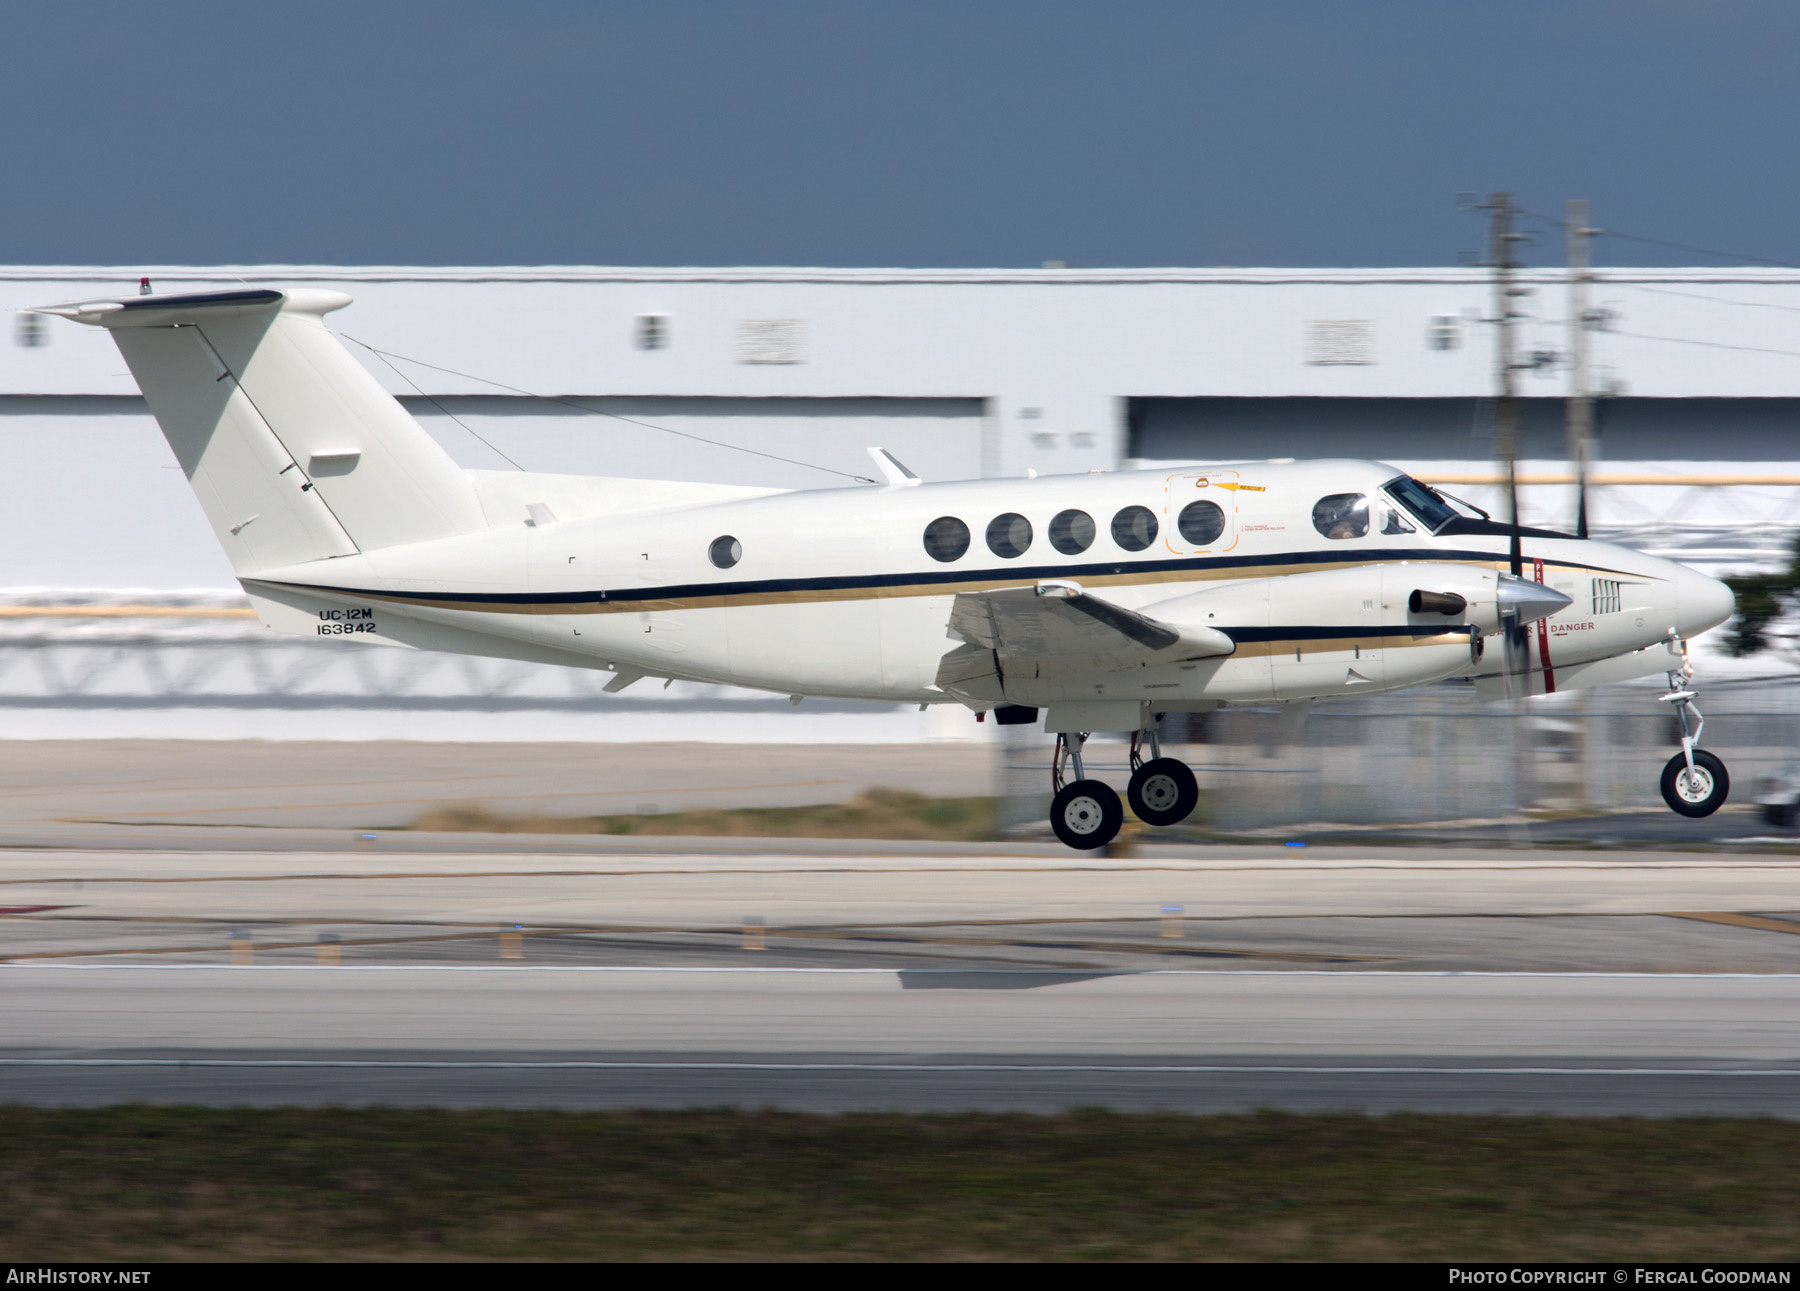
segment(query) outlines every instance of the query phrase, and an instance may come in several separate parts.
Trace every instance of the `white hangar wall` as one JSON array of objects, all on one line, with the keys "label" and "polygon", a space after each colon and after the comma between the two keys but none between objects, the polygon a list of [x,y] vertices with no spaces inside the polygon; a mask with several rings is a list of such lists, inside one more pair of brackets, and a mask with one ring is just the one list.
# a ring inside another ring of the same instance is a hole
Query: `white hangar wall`
[{"label": "white hangar wall", "polygon": [[[928,479],[1116,469],[1124,463],[1321,454],[1375,457],[1438,472],[1478,472],[1493,459],[1480,401],[1491,392],[1490,286],[1480,269],[888,271],[801,269],[451,269],[246,266],[223,268],[0,268],[0,306],[13,332],[0,352],[0,446],[27,480],[0,511],[0,541],[14,558],[0,585],[230,587],[229,577],[105,333],[21,312],[36,304],[133,290],[141,272],[162,292],[257,283],[336,286],[357,299],[330,321],[346,335],[430,366],[358,354],[464,464],[821,487],[870,472],[864,446],[884,444]],[[1604,460],[1654,472],[1776,473],[1798,455],[1783,439],[1800,423],[1800,272],[1607,269],[1590,291],[1604,324],[1592,336]],[[1562,470],[1559,400],[1568,385],[1560,274],[1526,273],[1519,349],[1538,361],[1525,375],[1528,469]],[[1640,527],[1668,511],[1669,492],[1613,492],[1601,499],[1601,521]],[[1712,493],[1680,510],[1690,521],[1743,515]],[[1534,489],[1526,501],[1547,522],[1567,508],[1552,493]],[[1790,520],[1780,498],[1750,510],[1771,525]],[[604,417],[515,392],[569,397]]]},{"label": "white hangar wall", "polygon": [[[134,290],[141,274],[163,292],[258,283],[338,287],[357,301],[328,321],[342,333],[404,359],[352,349],[462,465],[827,488],[872,472],[864,447],[882,444],[928,479],[1076,472],[1184,461],[1320,455],[1372,457],[1467,482],[1456,491],[1490,504],[1492,344],[1490,284],[1480,269],[892,271],[785,269],[195,267],[0,267],[0,449],[9,468],[0,479],[0,734],[274,734],[297,729],[359,737],[483,738],[901,739],[972,732],[936,716],[871,706],[791,711],[782,700],[711,688],[606,697],[597,674],[426,658],[334,664],[232,618],[235,583],[110,339],[101,331],[24,313],[30,306]],[[1800,478],[1800,272],[1606,269],[1590,291],[1603,472],[1676,479]],[[1800,519],[1800,488],[1709,484],[1603,484],[1593,499],[1598,532],[1722,571],[1773,563]],[[1561,275],[1526,273],[1520,331],[1527,473],[1564,473],[1561,402],[1568,383]],[[1527,520],[1567,524],[1571,490],[1551,483],[1526,489]],[[332,721],[289,722],[292,713],[336,714]]]}]

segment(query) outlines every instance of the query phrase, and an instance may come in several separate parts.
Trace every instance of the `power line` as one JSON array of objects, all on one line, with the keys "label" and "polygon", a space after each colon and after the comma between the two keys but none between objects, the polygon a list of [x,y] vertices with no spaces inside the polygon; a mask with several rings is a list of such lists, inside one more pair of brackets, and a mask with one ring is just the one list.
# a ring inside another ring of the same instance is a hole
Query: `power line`
[{"label": "power line", "polygon": [[713,446],[843,477],[862,484],[876,484],[875,480],[848,472],[704,437],[696,434],[650,423],[560,397],[543,395],[480,376],[451,369],[382,350],[345,333],[338,334],[378,356],[384,360],[395,359],[466,380],[471,380],[529,398],[566,406],[588,414],[601,416]]},{"label": "power line", "polygon": [[1690,338],[1659,336],[1607,327],[1606,334],[1616,335],[1651,341],[1682,344],[1710,348],[1800,358],[1800,350],[1787,350],[1764,347],[1748,346]]},{"label": "power line", "polygon": [[1767,302],[1739,300],[1700,293],[1680,291],[1666,288],[1653,287],[1636,283],[1602,279],[1603,285],[1620,287],[1628,289],[1742,307],[1767,309],[1785,312],[1800,313],[1800,307]]},{"label": "power line", "polygon": [[[1724,251],[1618,231],[1613,229],[1607,229],[1600,232],[1604,236],[1731,261],[1744,262],[1782,268],[1800,269],[1800,264],[1737,252]],[[1515,206],[1517,212],[1554,228],[1567,229],[1567,222]]]}]

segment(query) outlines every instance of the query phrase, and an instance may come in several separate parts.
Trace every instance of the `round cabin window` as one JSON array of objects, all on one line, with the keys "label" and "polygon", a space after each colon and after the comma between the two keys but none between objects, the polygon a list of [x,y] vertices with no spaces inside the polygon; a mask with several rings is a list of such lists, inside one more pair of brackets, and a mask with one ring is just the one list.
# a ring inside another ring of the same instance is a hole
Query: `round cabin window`
[{"label": "round cabin window", "polygon": [[1196,547],[1209,546],[1221,536],[1225,527],[1224,513],[1218,505],[1208,500],[1197,500],[1184,507],[1178,515],[1178,529],[1185,542]]},{"label": "round cabin window", "polygon": [[1142,506],[1133,505],[1122,509],[1112,518],[1111,531],[1115,543],[1124,550],[1135,552],[1147,549],[1156,538],[1159,526],[1155,515],[1148,509]]},{"label": "round cabin window", "polygon": [[721,569],[728,569],[740,562],[742,555],[742,548],[739,540],[732,536],[726,535],[715,539],[709,547],[709,558],[712,564]]},{"label": "round cabin window", "polygon": [[1361,538],[1368,533],[1370,508],[1367,496],[1360,493],[1347,493],[1327,496],[1319,500],[1313,508],[1313,522],[1316,530],[1326,538],[1335,540]]},{"label": "round cabin window", "polygon": [[1096,526],[1091,516],[1084,511],[1071,509],[1061,512],[1051,520],[1048,531],[1049,540],[1056,550],[1065,555],[1077,555],[1087,550],[1093,542],[1096,535]]},{"label": "round cabin window", "polygon": [[995,555],[1004,559],[1012,559],[1021,555],[1030,547],[1033,537],[1032,525],[1024,516],[1016,513],[1006,513],[994,518],[987,527],[985,536],[988,547]]},{"label": "round cabin window", "polygon": [[945,516],[935,519],[926,526],[923,539],[926,553],[939,562],[949,562],[957,560],[967,551],[970,544],[970,532],[966,524],[956,517]]}]

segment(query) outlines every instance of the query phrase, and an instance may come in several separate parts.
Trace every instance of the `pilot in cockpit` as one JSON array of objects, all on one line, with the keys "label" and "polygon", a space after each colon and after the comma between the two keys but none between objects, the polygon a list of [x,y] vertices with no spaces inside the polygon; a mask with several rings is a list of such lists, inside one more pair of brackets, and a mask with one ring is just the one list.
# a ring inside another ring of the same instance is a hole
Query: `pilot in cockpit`
[{"label": "pilot in cockpit", "polygon": [[1313,522],[1316,530],[1329,539],[1351,539],[1366,536],[1369,528],[1369,498],[1363,493],[1347,493],[1326,496],[1318,501],[1313,508]]}]

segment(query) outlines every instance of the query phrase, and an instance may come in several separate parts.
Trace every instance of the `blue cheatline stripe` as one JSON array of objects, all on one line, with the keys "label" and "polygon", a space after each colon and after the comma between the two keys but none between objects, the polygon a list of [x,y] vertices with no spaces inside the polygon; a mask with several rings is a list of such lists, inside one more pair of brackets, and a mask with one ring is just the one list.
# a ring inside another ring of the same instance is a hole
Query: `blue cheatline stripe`
[{"label": "blue cheatline stripe", "polygon": [[[1466,550],[1421,552],[1415,549],[1380,549],[1354,552],[1323,551],[1286,553],[1263,557],[1210,557],[1072,565],[999,567],[866,575],[852,575],[679,584],[659,587],[563,592],[455,592],[367,588],[273,582],[268,584],[336,595],[496,606],[625,605],[659,601],[981,583],[1143,575],[1190,571],[1197,574],[1223,570],[1247,570],[1288,565],[1493,562],[1504,558],[1505,552]],[[1586,563],[1551,561],[1557,567],[1597,573],[1628,573]]]}]

